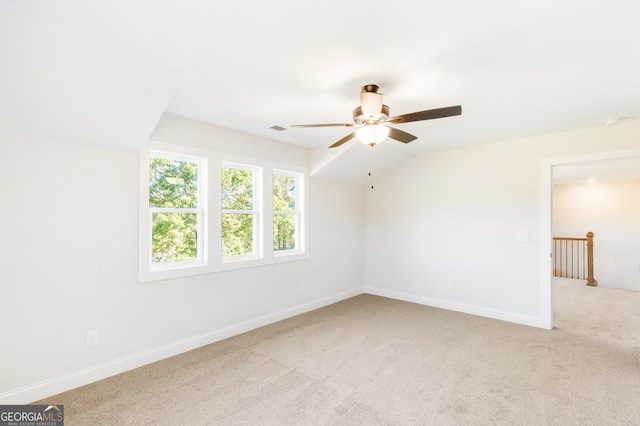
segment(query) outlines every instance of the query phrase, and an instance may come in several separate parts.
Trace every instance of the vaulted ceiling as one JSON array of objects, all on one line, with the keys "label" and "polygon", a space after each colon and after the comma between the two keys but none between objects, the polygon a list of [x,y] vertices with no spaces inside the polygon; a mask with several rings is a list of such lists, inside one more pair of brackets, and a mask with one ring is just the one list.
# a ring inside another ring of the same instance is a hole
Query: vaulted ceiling
[{"label": "vaulted ceiling", "polygon": [[[0,4],[0,127],[2,132],[137,149],[143,147],[162,113],[166,113],[310,149],[314,175],[358,184],[367,182],[368,148],[354,140],[334,150],[327,147],[350,132],[347,128],[289,128],[292,124],[350,122],[352,110],[358,105],[360,86],[377,83],[393,115],[453,105],[463,105],[463,116],[398,125],[419,138],[407,145],[389,139],[374,148],[376,171],[381,173],[420,153],[602,125],[606,118],[632,119],[640,116],[640,58],[636,46],[640,36],[640,4],[634,1],[556,1],[516,2],[493,0],[363,2],[274,0],[244,2],[121,0],[3,0]],[[270,128],[275,125],[286,128],[279,132]]]}]

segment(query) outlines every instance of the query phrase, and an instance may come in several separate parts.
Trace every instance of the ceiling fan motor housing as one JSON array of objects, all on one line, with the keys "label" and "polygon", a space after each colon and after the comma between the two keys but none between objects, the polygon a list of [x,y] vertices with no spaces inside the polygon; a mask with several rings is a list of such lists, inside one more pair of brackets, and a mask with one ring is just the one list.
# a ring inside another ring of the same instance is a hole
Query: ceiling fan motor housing
[{"label": "ceiling fan motor housing", "polygon": [[[363,114],[362,107],[358,105],[353,111],[353,119],[356,124],[360,125],[368,123],[368,118]],[[382,105],[381,111],[375,120],[376,123],[380,124],[386,122],[389,117],[389,107],[386,105]]]}]

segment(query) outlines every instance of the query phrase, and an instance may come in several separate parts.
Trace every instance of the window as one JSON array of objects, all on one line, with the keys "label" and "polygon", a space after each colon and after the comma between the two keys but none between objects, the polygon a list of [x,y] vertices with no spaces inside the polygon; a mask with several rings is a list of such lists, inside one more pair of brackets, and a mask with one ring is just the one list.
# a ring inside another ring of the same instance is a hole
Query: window
[{"label": "window", "polygon": [[202,181],[201,176],[204,170],[204,159],[156,152],[151,152],[149,162],[149,189],[148,204],[151,217],[151,244],[150,261],[153,269],[180,264],[201,264],[205,260],[202,239],[204,221]]},{"label": "window", "polygon": [[287,251],[299,251],[301,247],[299,238],[300,234],[301,220],[301,205],[298,201],[298,188],[302,180],[299,174],[280,170],[274,170],[272,187],[273,197],[273,245],[274,255],[282,254]]},{"label": "window", "polygon": [[233,156],[216,152],[154,141],[150,141],[148,150],[142,151],[140,159],[140,219],[139,282],[145,282],[306,259],[305,195],[306,169],[260,160]]},{"label": "window", "polygon": [[222,257],[238,257],[256,255],[259,244],[258,240],[259,230],[259,215],[260,207],[255,196],[259,189],[256,185],[256,175],[259,170],[255,167],[231,164],[224,164],[221,170],[221,227]]}]

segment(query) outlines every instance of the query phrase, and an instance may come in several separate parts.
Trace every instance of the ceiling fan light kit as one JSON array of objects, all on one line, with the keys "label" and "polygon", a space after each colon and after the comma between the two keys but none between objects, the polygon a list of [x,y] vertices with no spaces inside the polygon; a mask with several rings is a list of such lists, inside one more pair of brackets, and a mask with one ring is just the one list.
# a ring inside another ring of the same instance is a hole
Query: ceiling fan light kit
[{"label": "ceiling fan light kit", "polygon": [[366,145],[373,146],[382,142],[388,137],[390,131],[389,127],[375,124],[366,125],[356,130],[356,138],[362,143]]},{"label": "ceiling fan light kit", "polygon": [[383,104],[382,94],[378,92],[379,87],[374,84],[369,84],[362,87],[360,95],[360,105],[353,110],[353,123],[319,124],[293,125],[292,127],[311,127],[360,126],[357,130],[337,141],[330,148],[338,147],[356,137],[361,142],[372,147],[389,137],[405,144],[417,139],[417,137],[401,130],[388,126],[392,124],[396,124],[442,118],[452,116],[461,115],[461,105],[409,113],[389,118],[389,107]]}]

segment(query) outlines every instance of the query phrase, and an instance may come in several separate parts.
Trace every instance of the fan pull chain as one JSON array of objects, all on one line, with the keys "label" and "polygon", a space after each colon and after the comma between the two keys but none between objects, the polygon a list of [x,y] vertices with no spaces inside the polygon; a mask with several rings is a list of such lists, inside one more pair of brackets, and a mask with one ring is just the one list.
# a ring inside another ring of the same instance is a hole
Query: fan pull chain
[{"label": "fan pull chain", "polygon": [[371,190],[372,189],[374,188],[373,183],[373,152],[374,144],[370,144],[372,145],[369,145],[369,174],[371,186]]}]

